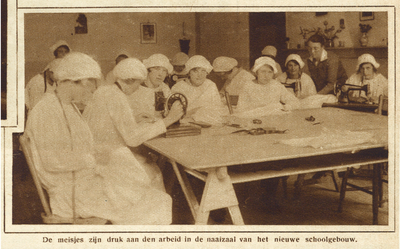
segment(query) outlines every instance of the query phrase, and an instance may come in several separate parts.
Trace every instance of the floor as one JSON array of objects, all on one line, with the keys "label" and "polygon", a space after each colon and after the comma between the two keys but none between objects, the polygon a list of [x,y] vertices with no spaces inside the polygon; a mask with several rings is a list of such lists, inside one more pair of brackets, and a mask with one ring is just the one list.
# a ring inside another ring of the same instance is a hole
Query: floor
[{"label": "floor", "polygon": [[[285,199],[281,183],[279,183],[276,198],[277,204],[274,208],[266,207],[259,197],[264,191],[257,182],[234,185],[245,224],[252,225],[372,225],[372,196],[358,191],[347,191],[342,214],[337,212],[339,193],[334,190],[334,186],[331,177],[327,175],[320,179],[318,184],[304,186],[300,198],[294,199],[293,195],[295,176],[289,177],[288,182],[288,195]],[[22,152],[17,150],[14,154],[13,179],[13,224],[42,224],[41,215],[43,210],[34,184]],[[173,186],[171,192],[173,199],[173,224],[179,225],[186,224],[193,224],[193,219],[183,194],[177,181]],[[224,210],[212,213],[209,224],[232,224],[229,215],[225,214]],[[388,205],[386,201],[379,211],[379,225],[388,225]],[[369,185],[370,182],[360,179],[353,178],[357,183]],[[384,184],[384,199],[387,198],[387,184]],[[202,182],[195,182],[196,186],[201,186]]]}]

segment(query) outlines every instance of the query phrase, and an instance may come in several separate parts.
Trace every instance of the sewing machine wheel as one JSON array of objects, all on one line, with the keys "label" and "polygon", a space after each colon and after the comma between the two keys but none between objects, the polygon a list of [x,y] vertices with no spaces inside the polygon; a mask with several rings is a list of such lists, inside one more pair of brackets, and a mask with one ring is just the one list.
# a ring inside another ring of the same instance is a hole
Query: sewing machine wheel
[{"label": "sewing machine wheel", "polygon": [[164,116],[167,116],[169,112],[172,107],[173,103],[176,101],[180,101],[183,107],[184,114],[183,117],[186,113],[187,107],[188,104],[187,99],[184,94],[178,93],[173,93],[168,97],[166,101],[165,108]]}]

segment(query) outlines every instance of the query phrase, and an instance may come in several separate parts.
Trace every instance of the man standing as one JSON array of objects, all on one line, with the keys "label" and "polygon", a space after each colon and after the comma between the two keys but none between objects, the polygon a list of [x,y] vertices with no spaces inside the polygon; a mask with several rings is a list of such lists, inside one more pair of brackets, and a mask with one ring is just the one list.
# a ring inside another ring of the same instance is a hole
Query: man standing
[{"label": "man standing", "polygon": [[348,78],[345,70],[342,65],[342,64],[337,55],[330,51],[329,52],[325,50],[324,45],[325,40],[321,35],[315,34],[308,39],[307,44],[308,49],[310,56],[307,62],[308,70],[312,79],[313,79],[318,94],[333,94],[334,84],[336,83],[340,85],[344,84]]}]

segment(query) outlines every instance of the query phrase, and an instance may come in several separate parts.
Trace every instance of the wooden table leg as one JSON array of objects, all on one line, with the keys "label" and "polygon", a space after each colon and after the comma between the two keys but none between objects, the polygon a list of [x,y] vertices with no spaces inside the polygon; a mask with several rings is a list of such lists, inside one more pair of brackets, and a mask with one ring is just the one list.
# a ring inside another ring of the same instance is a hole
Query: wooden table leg
[{"label": "wooden table leg", "polygon": [[378,223],[379,203],[379,186],[381,178],[381,165],[383,164],[374,164],[373,167],[373,211],[373,225],[377,225]]},{"label": "wooden table leg", "polygon": [[195,221],[197,220],[197,213],[199,209],[199,204],[194,193],[189,181],[185,172],[180,170],[180,169],[175,161],[170,160],[170,162],[172,166],[177,177],[178,181],[180,184],[183,192],[190,208],[190,209]]},{"label": "wooden table leg", "polygon": [[232,219],[234,225],[243,225],[244,223],[238,204],[239,204],[229,175],[227,173],[227,168],[225,167],[215,169],[211,169],[207,171],[208,173],[199,209],[197,213],[196,224],[206,224],[208,219],[209,213],[212,210],[223,208],[228,208],[231,215]]}]

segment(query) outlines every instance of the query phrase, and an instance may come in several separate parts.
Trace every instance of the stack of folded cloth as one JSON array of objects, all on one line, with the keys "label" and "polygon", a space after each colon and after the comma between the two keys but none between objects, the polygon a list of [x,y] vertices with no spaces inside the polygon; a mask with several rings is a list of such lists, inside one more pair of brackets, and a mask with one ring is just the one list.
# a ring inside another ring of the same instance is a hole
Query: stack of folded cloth
[{"label": "stack of folded cloth", "polygon": [[185,124],[174,124],[167,129],[166,133],[166,137],[169,138],[173,137],[190,136],[197,135],[201,134],[201,127],[197,125]]}]

